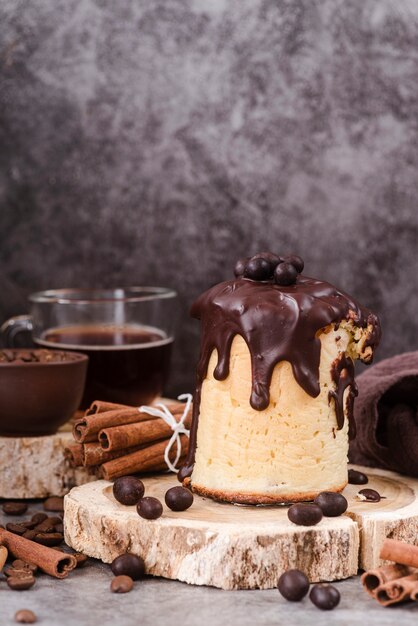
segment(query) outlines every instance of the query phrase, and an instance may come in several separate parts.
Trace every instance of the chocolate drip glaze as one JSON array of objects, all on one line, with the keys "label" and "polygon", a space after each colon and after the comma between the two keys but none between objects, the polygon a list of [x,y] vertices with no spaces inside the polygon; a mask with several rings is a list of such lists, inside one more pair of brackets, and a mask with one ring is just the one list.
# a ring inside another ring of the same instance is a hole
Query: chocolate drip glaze
[{"label": "chocolate drip glaze", "polygon": [[353,360],[345,354],[341,353],[338,358],[333,361],[331,368],[331,377],[336,386],[335,390],[329,391],[328,396],[329,403],[333,398],[335,405],[336,416],[338,429],[342,429],[344,422],[344,392],[349,387],[349,393],[347,399],[347,412],[349,427],[349,436],[352,440],[355,436],[355,423],[353,414],[354,400],[358,394],[358,390],[355,381],[355,373]]},{"label": "chocolate drip glaze", "polygon": [[[201,386],[206,375],[209,359],[214,349],[217,350],[218,360],[213,375],[218,380],[225,380],[229,373],[230,349],[235,335],[241,335],[247,344],[251,356],[252,376],[251,406],[256,410],[262,411],[268,407],[270,399],[270,382],[275,365],[281,361],[288,361],[291,365],[296,381],[312,398],[320,394],[319,371],[321,343],[317,335],[319,331],[330,324],[338,324],[343,320],[352,319],[355,324],[362,327],[371,326],[368,341],[372,348],[378,344],[380,337],[379,319],[367,309],[363,308],[349,296],[326,282],[299,275],[295,284],[286,286],[278,285],[271,281],[257,281],[241,278],[220,283],[203,293],[192,305],[191,316],[201,320],[201,352],[197,370],[197,384],[193,410],[193,417],[188,456],[179,474],[179,481],[190,475],[193,469],[200,402]],[[337,393],[336,408],[340,401]]]}]

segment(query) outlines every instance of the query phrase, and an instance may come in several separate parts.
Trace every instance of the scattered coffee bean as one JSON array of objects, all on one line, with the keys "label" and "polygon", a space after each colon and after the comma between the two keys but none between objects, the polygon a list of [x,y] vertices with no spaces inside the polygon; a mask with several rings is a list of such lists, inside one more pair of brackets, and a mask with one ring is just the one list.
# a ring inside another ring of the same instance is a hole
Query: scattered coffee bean
[{"label": "scattered coffee bean", "polygon": [[21,536],[25,534],[28,530],[23,524],[10,523],[6,523],[6,528],[8,531]]},{"label": "scattered coffee bean", "polygon": [[79,568],[84,567],[88,560],[88,557],[85,555],[81,553],[74,553],[73,555],[76,559],[77,563],[76,567]]},{"label": "scattered coffee bean", "polygon": [[[34,541],[42,545],[50,547],[57,546],[63,542],[64,538],[62,534],[54,532],[52,533],[35,533]],[[33,531],[28,531],[31,532]]]},{"label": "scattered coffee bean", "polygon": [[11,576],[7,579],[7,583],[10,588],[14,590],[26,590],[31,588],[35,583],[35,579],[32,575],[22,576]]},{"label": "scattered coffee bean", "polygon": [[55,523],[52,522],[50,518],[46,517],[48,518],[39,523],[32,529],[39,533],[46,533],[55,532]]},{"label": "scattered coffee bean", "polygon": [[310,593],[309,597],[313,604],[322,610],[332,610],[339,604],[340,600],[340,594],[336,588],[329,584],[321,583],[313,586]]},{"label": "scattered coffee bean", "polygon": [[324,516],[329,517],[334,517],[342,515],[347,509],[348,503],[346,499],[342,494],[333,492],[322,492],[315,498],[314,503],[318,505],[321,509]]},{"label": "scattered coffee bean", "polygon": [[145,575],[145,564],[143,559],[136,555],[129,553],[125,553],[115,558],[111,564],[111,570],[115,576],[124,575],[130,576],[133,580],[137,580],[141,578]]},{"label": "scattered coffee bean", "polygon": [[44,501],[43,506],[46,511],[57,512],[63,512],[64,510],[64,499],[61,497],[60,497],[55,496],[48,498]]},{"label": "scattered coffee bean", "polygon": [[133,581],[131,577],[126,575],[119,575],[114,578],[111,583],[111,591],[114,593],[125,593],[130,592],[133,588]]},{"label": "scattered coffee bean", "polygon": [[144,485],[141,480],[133,476],[124,476],[115,480],[113,487],[113,494],[116,500],[122,504],[127,506],[131,506],[137,504],[144,494],[145,490]]},{"label": "scattered coffee bean", "polygon": [[372,489],[366,488],[367,489],[363,489],[358,492],[357,497],[361,500],[371,502],[378,502],[382,499],[381,498],[380,494],[376,491]]},{"label": "scattered coffee bean", "polygon": [[8,501],[3,504],[2,507],[3,512],[7,515],[13,515],[18,516],[23,514],[28,510],[28,505],[26,502],[12,501]]},{"label": "scattered coffee bean", "polygon": [[62,522],[61,522],[55,525],[55,532],[62,534],[64,533],[64,526]]},{"label": "scattered coffee bean", "polygon": [[288,510],[288,517],[290,521],[298,525],[309,526],[315,525],[320,522],[323,516],[322,510],[317,504],[309,503],[298,503],[290,506]]},{"label": "scattered coffee bean", "polygon": [[252,280],[259,281],[268,280],[271,275],[270,263],[265,259],[261,257],[252,257],[245,265],[244,273],[244,277]]},{"label": "scattered coffee bean", "polygon": [[303,599],[309,591],[309,581],[305,574],[301,571],[296,569],[292,569],[283,573],[278,580],[278,589],[281,595],[287,600],[295,602]]},{"label": "scattered coffee bean", "polygon": [[157,498],[151,497],[143,497],[137,505],[137,511],[140,516],[146,519],[150,520],[154,520],[160,517],[163,512],[163,508],[161,502]]},{"label": "scattered coffee bean", "polygon": [[284,257],[283,261],[291,265],[295,268],[298,273],[302,272],[304,268],[304,263],[303,259],[299,256],[295,255],[291,255]]},{"label": "scattered coffee bean", "polygon": [[35,525],[36,525],[41,523],[48,518],[48,515],[47,514],[42,512],[38,512],[33,515],[31,519],[31,522],[35,523]]},{"label": "scattered coffee bean", "polygon": [[240,277],[244,274],[246,263],[248,262],[249,258],[243,258],[238,260],[236,264],[234,269],[234,273],[236,277]]},{"label": "scattered coffee bean", "polygon": [[296,268],[292,265],[285,262],[283,262],[278,264],[274,272],[274,277],[275,283],[282,286],[286,286],[291,285],[295,283],[298,275]]},{"label": "scattered coffee bean", "polygon": [[187,489],[181,486],[176,486],[167,490],[165,497],[165,503],[171,510],[176,511],[183,511],[188,509],[193,503],[194,498],[192,493]]},{"label": "scattered coffee bean", "polygon": [[368,479],[367,475],[359,471],[353,469],[349,469],[348,472],[348,483],[358,485],[362,484],[366,484],[368,483]]},{"label": "scattered coffee bean", "polygon": [[35,623],[37,620],[35,613],[30,610],[26,609],[22,609],[18,611],[17,611],[14,617],[15,621],[15,622],[19,623],[30,624]]},{"label": "scattered coffee bean", "polygon": [[27,539],[32,540],[36,537],[37,534],[36,531],[32,530],[27,530],[22,536]]},{"label": "scattered coffee bean", "polygon": [[27,562],[20,559],[17,559],[12,562],[12,567],[15,569],[25,569],[33,573],[33,574],[37,573],[38,569],[37,565],[30,563]]}]

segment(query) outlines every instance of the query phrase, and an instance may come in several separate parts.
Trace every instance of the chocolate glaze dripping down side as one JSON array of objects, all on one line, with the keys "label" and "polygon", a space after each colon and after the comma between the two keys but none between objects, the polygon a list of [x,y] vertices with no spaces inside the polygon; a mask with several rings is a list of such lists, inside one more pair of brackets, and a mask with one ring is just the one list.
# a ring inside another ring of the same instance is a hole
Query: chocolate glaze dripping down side
[{"label": "chocolate glaze dripping down side", "polygon": [[355,373],[353,360],[342,352],[333,362],[331,368],[331,377],[336,386],[335,390],[328,391],[328,401],[334,400],[337,423],[338,430],[342,429],[344,422],[344,392],[349,387],[349,393],[347,399],[347,412],[349,427],[349,438],[354,439],[356,431],[353,413],[354,400],[358,393],[358,389],[355,380]]},{"label": "chocolate glaze dripping down side", "polygon": [[247,344],[251,356],[252,376],[251,406],[256,410],[262,411],[268,407],[270,399],[270,382],[275,365],[284,360],[290,363],[296,380],[309,395],[315,397],[320,393],[319,370],[321,343],[316,334],[330,324],[337,324],[346,319],[352,319],[355,324],[362,327],[373,326],[367,344],[375,347],[381,338],[379,319],[367,309],[362,307],[348,295],[326,282],[299,275],[294,285],[282,286],[269,281],[262,282],[241,278],[220,283],[203,293],[192,305],[191,316],[201,320],[201,351],[197,371],[197,381],[188,456],[178,476],[181,481],[192,473],[195,455],[201,388],[213,349],[217,350],[218,360],[213,374],[216,380],[225,380],[229,373],[230,348],[235,335],[241,335]]}]

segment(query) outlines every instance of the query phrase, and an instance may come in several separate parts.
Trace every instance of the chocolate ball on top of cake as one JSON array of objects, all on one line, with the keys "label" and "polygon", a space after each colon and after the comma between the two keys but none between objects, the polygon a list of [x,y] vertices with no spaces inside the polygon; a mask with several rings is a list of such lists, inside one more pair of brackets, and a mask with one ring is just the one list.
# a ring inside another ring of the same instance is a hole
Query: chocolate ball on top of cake
[{"label": "chocolate ball on top of cake", "polygon": [[197,384],[188,456],[178,478],[196,493],[223,501],[252,504],[267,504],[312,500],[322,491],[340,492],[347,484],[348,436],[354,436],[355,427],[352,416],[353,403],[357,392],[354,376],[354,361],[371,362],[380,338],[379,318],[348,295],[326,282],[303,275],[304,262],[296,255],[283,257],[270,253],[262,253],[236,263],[234,279],[216,285],[201,295],[192,305],[191,315],[201,321],[201,352],[197,370]]}]

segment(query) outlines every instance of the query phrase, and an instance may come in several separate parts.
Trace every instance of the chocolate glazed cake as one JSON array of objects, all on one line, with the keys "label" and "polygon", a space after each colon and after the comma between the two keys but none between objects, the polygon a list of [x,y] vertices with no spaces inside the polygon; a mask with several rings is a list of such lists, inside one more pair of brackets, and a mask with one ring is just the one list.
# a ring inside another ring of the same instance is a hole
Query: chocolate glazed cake
[{"label": "chocolate glazed cake", "polygon": [[201,354],[197,369],[197,384],[188,458],[178,478],[199,494],[225,501],[252,504],[265,504],[311,500],[322,491],[341,491],[347,483],[348,434],[354,437],[355,427],[352,416],[353,402],[357,392],[354,376],[354,359],[370,363],[380,338],[380,325],[377,317],[349,296],[328,283],[302,275],[303,261],[298,257],[280,257],[266,252],[236,263],[236,278],[216,285],[201,295],[192,306],[191,314],[202,323]]}]

